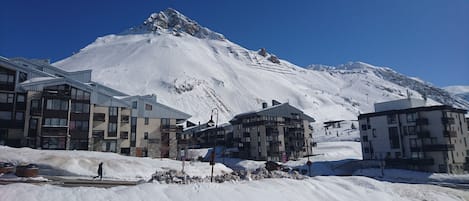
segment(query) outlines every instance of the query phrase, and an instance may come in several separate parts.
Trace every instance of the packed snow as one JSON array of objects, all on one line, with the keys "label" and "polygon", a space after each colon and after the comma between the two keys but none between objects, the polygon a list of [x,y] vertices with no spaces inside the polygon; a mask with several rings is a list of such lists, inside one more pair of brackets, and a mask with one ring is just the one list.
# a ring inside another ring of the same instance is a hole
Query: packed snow
[{"label": "packed snow", "polygon": [[[106,200],[197,200],[205,201],[214,200],[263,200],[276,201],[293,200],[297,201],[326,200],[346,201],[353,200],[368,201],[385,200],[419,200],[436,201],[469,200],[469,193],[465,191],[431,185],[394,183],[361,176],[350,176],[346,177],[332,176],[315,176],[300,180],[290,179],[264,179],[252,181],[246,180],[217,183],[206,182],[186,184],[143,183],[135,186],[121,186],[109,188],[83,187],[66,188],[48,184],[42,185],[19,183],[0,186],[0,200],[4,201],[81,200],[91,200],[95,201]],[[85,178],[94,175],[98,162],[103,161],[105,165],[105,179],[126,180],[146,178],[156,170],[161,171],[172,169],[179,170],[181,162],[168,159],[157,159],[128,157],[115,154],[83,151],[55,151],[35,150],[27,148],[18,148],[0,147],[0,161],[8,161],[16,164],[25,162],[36,163],[42,168],[48,169],[47,175],[61,175]],[[318,155],[311,156],[314,171],[318,173],[321,169],[333,168],[334,162],[350,159],[360,159],[359,142],[322,142],[315,148]],[[209,163],[197,162],[186,162],[186,169],[191,175],[207,176],[209,172]],[[229,168],[217,163],[215,167],[217,174],[232,172]],[[292,167],[303,166],[306,158],[298,161],[291,161],[285,164]],[[407,174],[419,178],[429,177],[423,173]],[[332,162],[328,168],[325,164],[322,168],[313,164],[326,162]],[[441,179],[448,179],[452,175],[435,175]],[[400,170],[388,175],[397,175],[406,171]],[[371,177],[375,170],[370,170]],[[248,165],[251,169],[255,166]],[[6,176],[0,176],[1,180]],[[260,166],[260,162],[255,162]],[[245,163],[254,163],[249,161]]]}]

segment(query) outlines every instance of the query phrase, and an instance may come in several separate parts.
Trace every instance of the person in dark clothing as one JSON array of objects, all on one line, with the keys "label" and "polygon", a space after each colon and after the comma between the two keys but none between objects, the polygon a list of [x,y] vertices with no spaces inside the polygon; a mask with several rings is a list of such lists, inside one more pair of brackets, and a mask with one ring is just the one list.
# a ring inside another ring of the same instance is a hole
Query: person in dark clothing
[{"label": "person in dark clothing", "polygon": [[103,172],[103,168],[102,165],[103,167],[103,162],[101,162],[98,167],[97,174],[98,172],[98,176],[93,177],[96,178],[98,178],[99,177],[101,181],[102,179]]}]

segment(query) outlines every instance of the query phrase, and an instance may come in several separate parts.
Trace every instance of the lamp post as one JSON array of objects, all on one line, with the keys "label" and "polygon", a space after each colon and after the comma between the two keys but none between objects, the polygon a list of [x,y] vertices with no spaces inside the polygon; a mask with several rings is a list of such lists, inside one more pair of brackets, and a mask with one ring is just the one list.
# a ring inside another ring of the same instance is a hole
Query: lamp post
[{"label": "lamp post", "polygon": [[[214,108],[211,110],[211,114],[210,119],[207,123],[208,126],[212,128],[215,123],[215,132],[217,132],[218,120],[218,108]],[[211,169],[211,182],[213,182],[213,175],[215,162],[215,158],[216,152],[215,154],[216,144],[216,135],[215,138],[213,149],[210,156],[210,165],[212,166]],[[216,120],[214,123],[213,118],[213,112],[216,111]]]}]

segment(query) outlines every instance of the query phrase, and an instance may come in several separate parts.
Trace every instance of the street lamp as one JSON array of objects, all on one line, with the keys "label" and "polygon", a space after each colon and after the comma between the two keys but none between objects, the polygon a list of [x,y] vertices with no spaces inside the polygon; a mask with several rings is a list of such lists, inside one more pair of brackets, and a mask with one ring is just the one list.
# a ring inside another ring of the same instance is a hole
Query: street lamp
[{"label": "street lamp", "polygon": [[[218,112],[219,114],[218,108],[214,108],[211,110],[211,114],[210,119],[207,123],[208,126],[212,128],[215,123],[215,132],[217,132],[218,120]],[[211,169],[211,182],[213,182],[213,175],[215,162],[215,158],[216,152],[215,154],[216,144],[216,137],[214,143],[214,144],[210,157],[210,165],[212,166]],[[213,114],[215,110],[216,112],[216,122],[213,121]]]}]

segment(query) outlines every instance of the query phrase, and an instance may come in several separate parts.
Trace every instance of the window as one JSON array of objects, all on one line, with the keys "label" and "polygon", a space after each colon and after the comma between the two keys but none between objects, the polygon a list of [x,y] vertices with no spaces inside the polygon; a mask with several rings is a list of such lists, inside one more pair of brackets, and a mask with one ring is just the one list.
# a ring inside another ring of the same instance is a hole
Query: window
[{"label": "window", "polygon": [[109,123],[108,128],[108,133],[116,133],[117,131],[117,123]]},{"label": "window", "polygon": [[368,136],[363,136],[363,142],[368,142]]},{"label": "window", "polygon": [[377,137],[376,134],[376,130],[374,127],[372,130],[372,135],[375,139]]},{"label": "window", "polygon": [[12,74],[4,71],[0,71],[0,83],[2,83],[13,84],[15,81],[15,74]]},{"label": "window", "polygon": [[367,126],[368,125],[365,124],[361,125],[361,129],[365,131],[366,129],[367,131]]},{"label": "window", "polygon": [[133,101],[132,103],[132,107],[133,109],[137,109],[137,101]]},{"label": "window", "polygon": [[24,103],[25,101],[25,96],[21,94],[18,94],[17,97],[17,102],[20,103]]},{"label": "window", "polygon": [[144,119],[144,124],[147,125],[149,124],[149,119],[150,118],[146,117]]},{"label": "window", "polygon": [[87,103],[72,103],[71,106],[71,111],[74,113],[89,113],[89,104]]},{"label": "window", "polygon": [[15,116],[15,120],[19,121],[23,121],[24,119],[24,112],[16,112]]},{"label": "window", "polygon": [[170,119],[166,118],[162,118],[161,120],[161,124],[164,125],[170,125]]},{"label": "window", "polygon": [[397,127],[392,127],[388,128],[389,133],[389,137],[391,149],[395,149],[400,147],[400,143],[398,133]]},{"label": "window", "polygon": [[27,73],[23,72],[19,72],[18,81],[19,83],[23,82],[27,80]]},{"label": "window", "polygon": [[0,111],[0,120],[11,120],[12,118],[12,113],[7,111]]},{"label": "window", "polygon": [[61,110],[65,111],[68,110],[68,102],[67,100],[53,99],[48,99],[46,103],[46,109],[51,110]]},{"label": "window", "polygon": [[396,115],[392,114],[391,115],[387,115],[387,120],[388,124],[396,124],[397,122]]},{"label": "window", "polygon": [[128,133],[129,132],[121,132],[120,134],[120,138],[123,139],[128,139],[129,138]]},{"label": "window", "polygon": [[367,147],[364,148],[364,153],[369,153],[369,148]]},{"label": "window", "polygon": [[410,113],[406,114],[407,123],[408,122],[415,122],[417,114],[415,113]]},{"label": "window", "polygon": [[58,127],[62,127],[67,126],[67,119],[55,118],[45,118],[44,121],[44,126]]},{"label": "window", "polygon": [[109,107],[109,116],[117,116],[118,114],[117,115],[118,108],[116,107]]},{"label": "window", "polygon": [[152,110],[152,105],[150,104],[145,104],[145,110],[150,111]]},{"label": "window", "polygon": [[87,131],[89,130],[89,121],[70,121],[70,130]]},{"label": "window", "polygon": [[144,139],[148,139],[148,132],[144,132]]},{"label": "window", "polygon": [[0,93],[0,103],[13,103],[14,98],[14,94],[8,93]]},{"label": "window", "polygon": [[40,108],[40,100],[31,100],[31,109],[39,110]]}]

